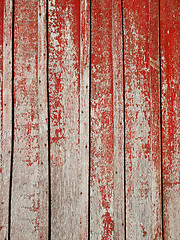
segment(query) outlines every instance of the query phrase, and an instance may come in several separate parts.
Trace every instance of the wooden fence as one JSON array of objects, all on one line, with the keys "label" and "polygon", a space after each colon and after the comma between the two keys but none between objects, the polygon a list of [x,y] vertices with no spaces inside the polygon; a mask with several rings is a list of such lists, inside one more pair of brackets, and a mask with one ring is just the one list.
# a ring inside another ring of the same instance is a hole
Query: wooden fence
[{"label": "wooden fence", "polygon": [[180,240],[180,216],[179,115],[180,37],[180,0],[27,0],[0,0],[0,170],[0,240],[19,240],[78,240],[87,239],[118,240],[164,239]]}]

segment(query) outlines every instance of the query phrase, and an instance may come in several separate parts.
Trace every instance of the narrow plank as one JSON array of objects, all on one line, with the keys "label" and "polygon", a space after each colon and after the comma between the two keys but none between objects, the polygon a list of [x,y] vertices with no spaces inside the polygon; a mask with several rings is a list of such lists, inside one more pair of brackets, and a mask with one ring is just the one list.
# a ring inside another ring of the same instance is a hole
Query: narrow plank
[{"label": "narrow plank", "polygon": [[49,0],[49,5],[49,86],[51,143],[50,141],[51,161],[51,194],[52,212],[51,216],[52,220],[52,239],[88,239],[88,189],[89,145],[89,39],[90,23],[89,0],[77,1],[78,0],[58,1]]},{"label": "narrow plank", "polygon": [[112,45],[113,67],[113,107],[114,129],[114,238],[112,239],[121,239],[121,240],[125,239],[125,195],[124,182],[125,184],[124,173],[124,168],[125,170],[124,161],[124,117],[124,101],[123,96],[124,92],[123,75],[123,47],[122,24],[122,6],[120,1],[113,0],[112,3]]},{"label": "narrow plank", "polygon": [[169,1],[165,0],[160,0],[160,21],[161,49],[161,63],[162,107],[162,147],[163,169],[163,193],[164,225],[164,239],[180,239],[180,201],[179,203],[180,195],[180,144],[179,130],[180,124],[180,111],[179,113],[180,101],[179,81],[180,75],[180,48],[179,44],[180,34],[180,2],[176,0]]},{"label": "narrow plank", "polygon": [[13,182],[12,195],[11,239],[48,239],[48,137],[47,114],[47,98],[46,53],[46,0],[35,0],[31,1],[21,0],[15,0],[15,17],[14,26],[15,30],[14,37],[14,99],[14,117],[15,121],[14,136]]},{"label": "narrow plank", "polygon": [[8,225],[9,191],[10,175],[11,155],[12,125],[12,0],[1,0],[0,3],[0,64],[0,187],[0,239],[8,239]]},{"label": "narrow plank", "polygon": [[158,19],[158,1],[141,1],[137,0],[133,1],[123,1],[124,23],[124,48],[125,70],[125,137],[126,149],[125,151],[126,159],[126,235],[127,239],[162,239],[161,200],[161,158],[160,135],[160,87],[159,68]]},{"label": "narrow plank", "polygon": [[89,210],[89,150],[90,152],[89,145],[90,147],[89,141],[90,139],[89,134],[89,123],[90,113],[89,109],[90,77],[90,0],[81,0],[80,3],[80,161],[79,170],[78,170],[80,174],[78,183],[80,190],[79,208],[80,220],[80,228],[79,239],[83,240],[88,239],[88,224],[89,218],[88,214]]},{"label": "narrow plank", "polygon": [[124,163],[124,151],[123,96],[123,79],[122,34],[121,9],[120,1],[113,1],[107,0],[103,1],[91,0],[91,7],[92,24],[91,35],[91,63],[92,67],[91,72],[91,176],[90,207],[91,211],[90,224],[90,239],[124,239]]}]

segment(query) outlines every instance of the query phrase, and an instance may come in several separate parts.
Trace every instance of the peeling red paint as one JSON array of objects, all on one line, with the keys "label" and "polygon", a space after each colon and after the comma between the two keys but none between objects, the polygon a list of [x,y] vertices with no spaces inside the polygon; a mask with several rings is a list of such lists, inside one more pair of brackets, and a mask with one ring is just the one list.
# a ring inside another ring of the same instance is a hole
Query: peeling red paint
[{"label": "peeling red paint", "polygon": [[1,228],[0,235],[0,239],[7,239],[8,233],[8,215],[9,207],[8,209],[9,195],[9,191],[10,167],[11,142],[11,124],[12,120],[11,115],[11,85],[12,65],[11,61],[12,57],[12,52],[11,54],[12,46],[11,40],[12,38],[11,32],[12,25],[11,2],[6,0],[0,0],[0,224]]},{"label": "peeling red paint", "polygon": [[114,222],[111,216],[110,217],[110,213],[108,211],[102,216],[104,227],[104,232],[102,238],[102,240],[106,240],[111,239],[113,235],[112,236],[114,229]]},{"label": "peeling red paint", "polygon": [[[92,75],[91,88],[91,132],[91,197],[91,223],[95,223],[91,227],[91,237],[94,238],[95,234],[100,234],[100,239],[112,239],[114,228],[113,211],[112,207],[113,203],[114,174],[113,167],[114,162],[113,159],[113,154],[114,150],[113,143],[114,139],[113,138],[113,88],[112,53],[112,4],[110,0],[104,1],[102,5],[99,1],[94,0],[91,4],[92,4],[92,64],[91,77]],[[99,227],[97,224],[98,218],[102,218],[102,222]],[[94,212],[99,212],[99,215],[98,215]],[[96,211],[94,208],[96,205]]]},{"label": "peeling red paint", "polygon": [[48,233],[48,152],[47,99],[47,87],[46,64],[47,60],[46,33],[46,0],[35,0],[31,1],[21,0],[14,1],[14,117],[14,138],[13,165],[12,198],[12,206],[11,213],[12,217],[11,232],[11,238],[17,239],[21,238],[26,239],[38,239],[43,235],[43,239],[47,239]]},{"label": "peeling red paint", "polygon": [[[161,216],[161,159],[160,132],[160,94],[159,63],[159,30],[158,26],[159,16],[159,1],[142,1],[136,0],[134,1],[123,1],[124,25],[124,49],[125,83],[125,128],[126,132],[125,149],[126,163],[125,167],[126,171],[126,227],[127,239],[135,238],[140,240],[143,236],[152,240],[157,233],[158,239],[162,239],[161,225],[162,221]],[[142,226],[146,230],[141,231]]]},{"label": "peeling red paint", "polygon": [[[179,235],[180,210],[179,206],[180,192],[179,149],[179,73],[180,5],[178,0],[131,1],[99,0],[31,0],[0,0],[0,179],[1,183],[0,210],[0,239],[8,239],[9,213],[9,193],[11,161],[13,157],[10,239],[48,239],[48,187],[49,182],[48,155],[48,98],[49,100],[50,125],[51,211],[51,235],[53,239],[76,239],[87,240],[90,231],[90,238],[107,240],[116,239],[178,239]],[[14,50],[14,111],[12,111],[12,49]],[[12,48],[12,14],[14,10],[14,45]],[[46,5],[48,1],[48,34],[47,32]],[[47,85],[47,61],[49,65],[49,81]],[[14,117],[14,138],[12,138],[12,121]],[[88,207],[90,199],[90,219],[88,219]],[[91,125],[89,134],[89,119]],[[90,229],[87,228],[90,220]],[[47,52],[47,41],[49,48]],[[88,187],[90,183],[90,194]]]},{"label": "peeling red paint", "polygon": [[[57,239],[67,238],[68,239],[88,239],[88,231],[87,206],[88,202],[87,197],[88,185],[87,181],[88,161],[88,150],[84,151],[86,145],[83,146],[84,141],[88,142],[88,134],[84,134],[88,132],[88,120],[89,102],[87,96],[89,96],[88,89],[88,85],[85,89],[85,83],[89,85],[88,61],[89,57],[89,35],[90,21],[89,0],[58,0],[56,1],[50,0],[48,17],[49,25],[49,32],[48,36],[49,44],[49,89],[50,117],[51,135],[50,133],[51,159],[52,200],[52,238]],[[79,191],[83,193],[79,197]],[[71,230],[66,232],[67,228]],[[61,229],[60,233],[57,229]]]},{"label": "peeling red paint", "polygon": [[143,236],[144,238],[147,234],[147,232],[142,224],[140,225],[142,229]]},{"label": "peeling red paint", "polygon": [[[3,34],[4,28],[3,30],[4,16],[4,6],[5,8],[4,0],[1,0],[0,17],[0,138],[1,142],[0,147],[0,167],[2,167],[2,160],[3,142],[3,110],[3,57],[4,59],[3,52]],[[1,174],[1,170],[0,172]]]},{"label": "peeling red paint", "polygon": [[161,42],[161,74],[162,82],[161,86],[162,96],[162,151],[163,167],[162,171],[163,175],[163,208],[164,212],[163,214],[164,236],[165,239],[178,239],[180,234],[179,228],[180,214],[180,206],[179,202],[180,196],[180,177],[179,158],[180,154],[179,147],[179,133],[178,135],[179,127],[179,106],[180,102],[179,87],[180,70],[179,59],[180,47],[179,43],[180,35],[180,6],[179,1],[174,0],[170,1],[161,0],[160,4]]}]

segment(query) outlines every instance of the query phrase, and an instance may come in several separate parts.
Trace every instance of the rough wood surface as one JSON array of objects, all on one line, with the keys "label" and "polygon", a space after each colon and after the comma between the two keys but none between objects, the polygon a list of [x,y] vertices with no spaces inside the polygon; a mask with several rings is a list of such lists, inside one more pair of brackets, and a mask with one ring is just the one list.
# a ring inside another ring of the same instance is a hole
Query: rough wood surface
[{"label": "rough wood surface", "polygon": [[48,239],[48,146],[47,123],[47,98],[46,53],[47,49],[46,44],[46,0],[34,0],[30,1],[22,0],[15,0],[14,43],[14,119],[15,123],[14,136],[13,180],[12,193],[12,200],[11,239],[39,239]]},{"label": "rough wood surface", "polygon": [[113,73],[113,107],[114,129],[114,207],[114,239],[118,239],[125,240],[125,203],[124,174],[125,165],[124,164],[124,120],[124,102],[123,95],[124,91],[123,87],[123,49],[122,26],[122,6],[120,1],[112,0],[112,39]]},{"label": "rough wood surface", "polygon": [[89,25],[90,27],[89,18],[90,14],[89,9],[89,0],[78,1],[76,0],[61,0],[57,1],[49,0],[49,78],[50,108],[51,164],[51,193],[52,197],[51,201],[52,205],[52,239],[88,239],[88,186],[89,152]]},{"label": "rough wood surface", "polygon": [[[179,92],[180,63],[179,59],[180,53],[179,41],[180,37],[180,1],[176,0],[125,0],[119,1],[111,0],[0,0],[0,239],[4,240],[9,239],[8,232],[11,240],[82,239],[123,240],[148,239],[180,239],[180,196],[179,179],[180,175],[179,156],[179,109],[180,105]],[[15,103],[12,109],[12,99]]]},{"label": "rough wood surface", "polygon": [[91,47],[92,45],[91,66],[91,180],[90,203],[90,239],[124,239],[124,161],[123,113],[123,75],[122,52],[122,43],[121,6],[119,2],[109,0],[103,1],[92,0],[91,3]]},{"label": "rough wood surface", "polygon": [[158,53],[159,49],[158,40],[158,1],[141,1],[137,0],[133,1],[123,1],[124,16],[124,43],[125,65],[125,131],[126,163],[125,167],[126,171],[126,239],[161,239],[162,235],[161,226],[161,162],[160,137],[160,91],[159,68],[159,58]]},{"label": "rough wood surface", "polygon": [[0,3],[0,239],[8,239],[8,233],[9,199],[9,190],[10,176],[11,154],[12,130],[12,0],[1,0]]},{"label": "rough wood surface", "polygon": [[179,133],[180,121],[180,92],[179,88],[180,70],[180,46],[179,42],[180,36],[180,2],[176,0],[169,1],[165,0],[161,0],[160,5],[161,34],[161,57],[162,101],[162,130],[163,174],[163,191],[164,199],[163,197],[164,209],[164,239],[180,239],[180,169],[180,137]]}]

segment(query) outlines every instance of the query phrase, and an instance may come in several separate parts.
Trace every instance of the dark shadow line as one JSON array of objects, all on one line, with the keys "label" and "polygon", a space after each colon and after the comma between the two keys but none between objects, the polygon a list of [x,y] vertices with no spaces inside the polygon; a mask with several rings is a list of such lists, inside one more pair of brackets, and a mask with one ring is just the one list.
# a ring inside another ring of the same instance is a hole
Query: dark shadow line
[{"label": "dark shadow line", "polygon": [[50,150],[50,108],[49,91],[49,46],[48,29],[49,25],[48,16],[48,6],[49,2],[50,1],[46,0],[46,37],[47,55],[47,67],[46,71],[47,77],[47,105],[48,123],[48,174],[49,198],[48,216],[48,240],[51,240],[51,167]]},{"label": "dark shadow line", "polygon": [[11,156],[10,175],[9,192],[9,207],[8,224],[8,240],[10,240],[11,230],[11,214],[12,204],[11,206],[12,200],[12,184],[13,170],[13,166],[14,148],[14,24],[15,6],[15,0],[13,0],[12,3],[12,125],[11,134],[12,132],[11,141]]},{"label": "dark shadow line", "polygon": [[125,128],[126,125],[125,124],[126,120],[125,122],[125,71],[124,52],[124,24],[123,17],[124,19],[123,12],[123,0],[121,0],[121,11],[122,27],[122,50],[123,66],[123,115],[124,131],[124,239],[126,240],[126,155],[125,153],[126,149],[125,145],[126,141]]},{"label": "dark shadow line", "polygon": [[91,204],[91,56],[92,44],[91,40],[92,36],[91,34],[92,28],[92,7],[91,0],[90,1],[90,27],[90,36],[89,45],[90,43],[89,52],[89,178],[88,195],[88,240],[90,240],[90,236],[91,228],[90,230],[91,224],[90,226],[91,209],[90,210]]},{"label": "dark shadow line", "polygon": [[162,77],[161,66],[161,31],[160,16],[161,18],[160,11],[160,0],[159,1],[159,64],[160,78],[159,76],[160,82],[160,135],[161,141],[160,139],[161,143],[160,142],[161,150],[161,203],[162,219],[162,239],[164,240],[164,223],[163,216],[164,212],[163,199],[163,158],[162,141],[162,80],[161,75]]}]

